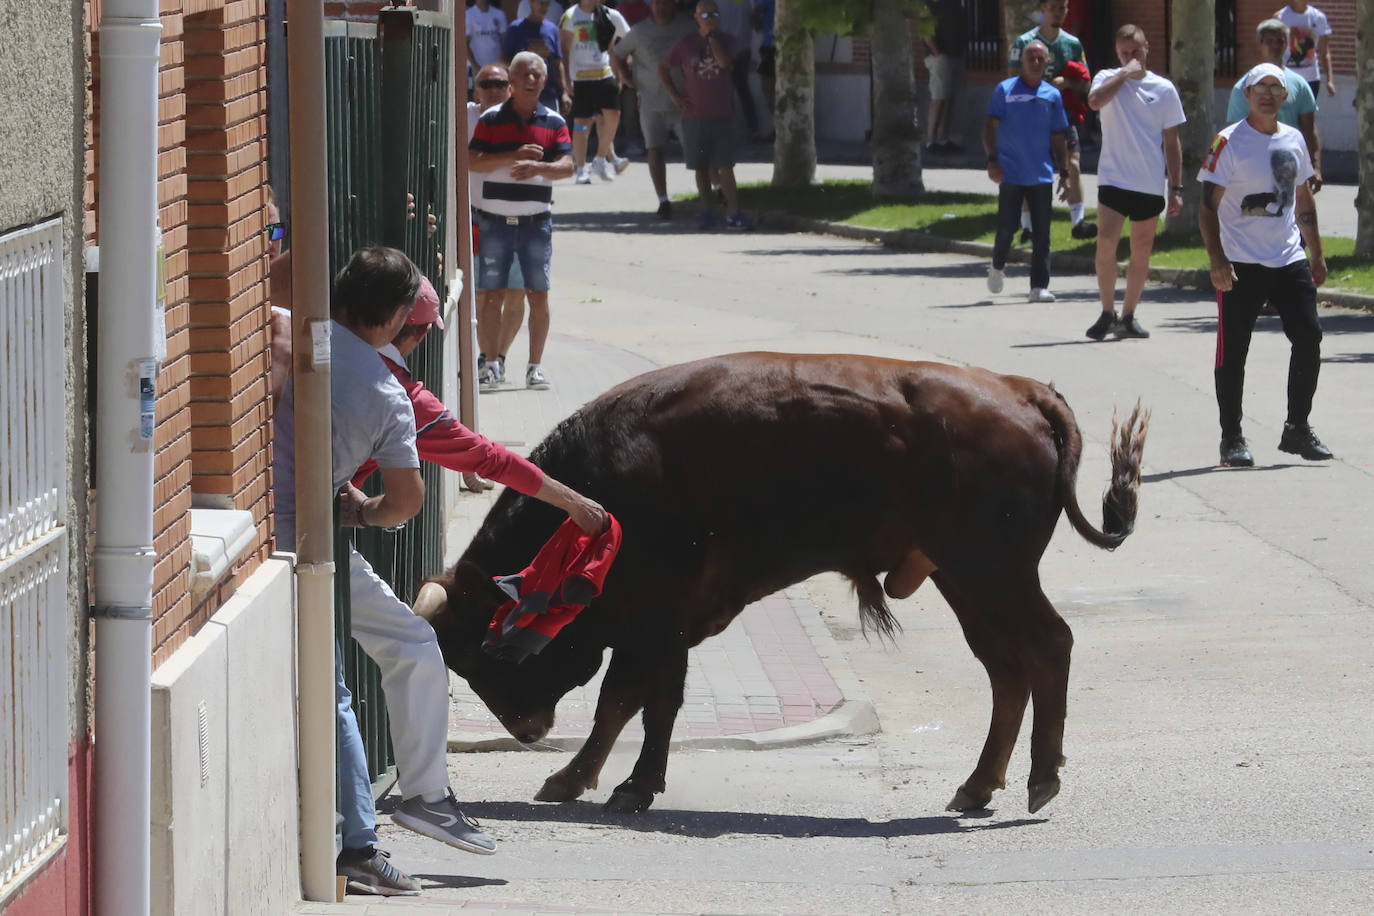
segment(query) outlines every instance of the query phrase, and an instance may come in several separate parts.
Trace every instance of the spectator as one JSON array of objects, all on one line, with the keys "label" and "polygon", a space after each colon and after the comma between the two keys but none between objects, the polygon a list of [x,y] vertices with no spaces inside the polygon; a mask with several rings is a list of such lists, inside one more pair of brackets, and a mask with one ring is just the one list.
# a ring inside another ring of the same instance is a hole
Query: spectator
[{"label": "spectator", "polygon": [[1242,431],[1242,401],[1245,364],[1259,307],[1266,299],[1276,306],[1291,348],[1287,387],[1289,407],[1278,449],[1311,460],[1331,459],[1333,453],[1320,441],[1308,422],[1319,374],[1321,330],[1316,308],[1316,289],[1327,276],[1313,195],[1305,181],[1313,171],[1301,133],[1277,119],[1287,91],[1283,70],[1272,63],[1262,63],[1248,71],[1244,83],[1250,112],[1246,119],[1227,126],[1216,137],[1197,177],[1204,185],[1199,225],[1209,257],[1212,281],[1218,292],[1219,312],[1214,376],[1221,429],[1220,456],[1222,466],[1253,466],[1254,460]]},{"label": "spectator", "polygon": [[[506,354],[517,335],[525,315],[525,295],[523,275],[520,271],[518,259],[513,259],[505,288],[493,308],[479,309],[477,333],[479,352],[477,361],[479,390],[483,392],[495,391],[503,382]],[[511,95],[508,70],[499,64],[485,66],[478,74],[475,90],[477,100],[468,104],[468,139],[470,143],[482,112],[503,104]],[[484,179],[481,173],[469,171],[470,201],[479,200]],[[473,222],[474,255],[480,242],[480,228]]]},{"label": "spectator", "polygon": [[[614,150],[614,140],[620,117],[620,87],[610,63],[610,52],[616,40],[629,32],[628,24],[616,10],[608,8],[599,0],[581,0],[566,10],[560,22],[560,36],[563,50],[564,84],[567,89],[573,122],[573,154],[577,184],[590,184],[593,170],[605,181],[611,181],[629,165],[628,160],[618,157]],[[598,139],[599,154],[590,164],[587,160],[587,147],[592,124],[599,116]],[[602,10],[613,26],[614,36],[598,35],[596,19]]]},{"label": "spectator", "polygon": [[[414,409],[416,428],[416,448],[420,459],[459,472],[467,479],[475,475],[503,484],[517,491],[563,510],[588,534],[597,535],[607,526],[605,513],[600,505],[586,498],[549,476],[530,462],[462,425],[434,394],[412,378],[404,362],[432,329],[443,330],[438,297],[428,280],[424,280],[406,324],[391,342],[379,350],[384,363],[405,391]],[[352,485],[359,487],[376,468],[376,462],[368,461],[355,476]]]},{"label": "spectator", "polygon": [[720,14],[718,28],[731,41],[732,55],[730,73],[749,135],[756,138],[760,136],[757,112],[749,81],[751,70],[750,64],[753,41],[753,0],[717,0]]},{"label": "spectator", "polygon": [[621,14],[631,29],[640,22],[648,19],[651,14],[651,4],[646,0],[621,0],[615,7]]},{"label": "spectator", "polygon": [[[1124,25],[1116,32],[1115,45],[1121,68],[1100,71],[1094,79],[1087,103],[1101,113],[1103,142],[1098,170],[1098,216],[1100,231],[1097,240],[1096,270],[1102,310],[1098,319],[1085,333],[1094,340],[1102,340],[1109,331],[1119,338],[1149,338],[1148,334],[1134,314],[1145,285],[1159,215],[1167,205],[1161,192],[1166,171],[1168,180],[1167,206],[1170,217],[1182,212],[1182,152],[1178,128],[1186,119],[1174,84],[1145,68],[1149,46],[1143,31],[1136,25]],[[1126,288],[1120,317],[1115,316],[1116,250],[1127,218],[1132,221]]]},{"label": "spectator", "polygon": [[[1284,69],[1288,92],[1278,114],[1280,122],[1300,130],[1306,142],[1314,173],[1308,184],[1315,194],[1322,188],[1322,177],[1320,140],[1315,121],[1315,114],[1318,109],[1317,101],[1310,84],[1296,71]],[[1259,23],[1256,34],[1260,49],[1260,60],[1283,68],[1289,45],[1289,28],[1280,19],[1272,18]],[[1234,123],[1249,116],[1249,105],[1243,87],[1245,74],[1235,84],[1231,93],[1225,123]]]},{"label": "spectator", "polygon": [[615,61],[624,85],[636,88],[638,93],[640,123],[646,146],[650,177],[659,201],[657,214],[660,219],[672,219],[672,205],[667,194],[665,148],[671,131],[682,134],[680,113],[658,79],[658,66],[674,45],[692,31],[691,19],[677,16],[674,0],[652,0],[650,18],[632,26],[627,36],[615,45]]},{"label": "spectator", "polygon": [[[1082,97],[1089,89],[1089,73],[1080,40],[1062,29],[1068,8],[1068,0],[1041,0],[1042,24],[1018,36],[1013,45],[1008,64],[1013,75],[1019,69],[1022,51],[1032,40],[1040,40],[1049,50],[1051,58],[1044,77],[1063,94],[1066,111],[1072,111],[1080,122],[1083,116]],[[1071,117],[1071,129],[1067,135],[1068,155],[1068,175],[1067,190],[1062,196],[1069,205],[1072,226],[1071,235],[1077,239],[1093,238],[1097,233],[1096,224],[1086,220],[1081,185],[1081,168],[1077,122]],[[1028,227],[1028,211],[1021,216],[1023,229]],[[1081,68],[1068,69],[1070,61],[1080,64]]]},{"label": "spectator", "polygon": [[[561,76],[562,47],[555,15],[561,15],[561,7],[550,0],[523,0],[520,9],[527,11],[509,27],[503,47],[504,63],[508,66],[517,54],[526,50],[544,59],[548,76],[539,102],[554,112],[559,112],[563,97]],[[554,7],[559,7],[559,14],[553,14]]]},{"label": "spectator", "polygon": [[269,295],[271,310],[269,321],[269,347],[272,359],[269,379],[271,396],[274,407],[279,401],[287,379],[291,373],[292,347],[290,254],[283,251],[286,229],[271,185],[266,187],[267,200],[266,210],[267,224],[265,228],[267,234],[266,253],[268,259]]},{"label": "spectator", "polygon": [[988,176],[999,186],[998,222],[992,262],[987,279],[988,290],[996,295],[1003,289],[1005,265],[1023,202],[1029,207],[1032,235],[1032,255],[1029,302],[1055,302],[1055,297],[1048,289],[1050,274],[1050,248],[1049,229],[1055,162],[1060,165],[1061,189],[1068,180],[1065,169],[1066,137],[1069,127],[1061,93],[1044,79],[1051,55],[1044,42],[1034,39],[1019,52],[1021,75],[1004,80],[993,89],[983,134]]},{"label": "spectator", "polygon": [[1294,70],[1308,82],[1314,97],[1320,94],[1324,66],[1328,96],[1336,95],[1329,38],[1333,32],[1324,13],[1315,7],[1301,0],[1296,0],[1276,12],[1274,17],[1289,27],[1289,54],[1285,62],[1287,67]]},{"label": "spectator", "polygon": [[[736,132],[732,116],[733,87],[729,74],[734,59],[729,38],[718,29],[720,14],[715,0],[700,0],[694,9],[697,31],[682,38],[658,64],[658,77],[668,96],[682,114],[684,160],[688,168],[694,170],[698,190],[703,206],[698,229],[710,230],[717,224],[716,199],[712,189],[712,178],[718,182],[728,213],[727,228],[752,229],[751,221],[739,208],[738,193],[733,169],[736,149]],[[681,90],[672,82],[671,69],[681,69],[684,84]]]},{"label": "spectator", "polygon": [[[402,329],[421,284],[420,270],[401,252],[387,247],[357,251],[335,281],[331,305],[331,390],[333,490],[340,493],[340,518],[348,525],[395,526],[416,515],[425,493],[415,446],[414,413],[406,394],[376,353]],[[393,815],[394,823],[469,852],[492,854],[496,844],[460,811],[449,784],[446,763],[448,674],[432,628],[401,602],[356,551],[350,550],[349,580],[353,597],[351,634],[379,665],[390,711],[390,730],[398,767],[398,784],[403,800]],[[336,651],[336,697],[340,747],[342,847],[336,866],[356,890],[385,895],[414,895],[419,884],[390,864],[378,843],[371,785],[360,734]],[[273,463],[277,540],[287,551],[295,546],[294,388],[288,380],[274,419]],[[368,498],[345,484],[369,458],[381,467],[384,494]]]},{"label": "spectator", "polygon": [[502,55],[502,43],[508,27],[505,13],[498,7],[492,5],[491,0],[476,0],[475,6],[469,7],[465,14],[467,61],[471,73],[476,74],[486,65],[500,62]]},{"label": "spectator", "polygon": [[[547,9],[544,15],[549,22],[556,25],[561,19],[564,9],[563,5],[556,0],[548,0]],[[533,8],[532,0],[520,0],[517,9],[517,17],[523,18],[531,15]]]},{"label": "spectator", "polygon": [[928,118],[930,142],[926,147],[929,152],[942,153],[962,152],[963,148],[949,138],[950,113],[965,78],[965,57],[967,46],[967,13],[962,0],[926,0],[927,6],[935,19],[935,31],[924,40],[930,53],[924,60],[929,76],[930,105]]},{"label": "spectator", "polygon": [[[775,111],[775,86],[776,54],[774,28],[776,0],[755,0],[754,29],[760,32],[759,63],[757,70],[760,77],[761,88],[765,105],[771,120]],[[765,142],[773,142],[775,134],[771,131],[759,139]]]},{"label": "spectator", "polygon": [[516,54],[510,67],[511,97],[498,107],[485,111],[479,119],[469,146],[471,153],[469,170],[486,175],[473,199],[473,216],[479,227],[479,253],[476,285],[479,314],[499,308],[514,259],[520,262],[529,305],[529,354],[525,387],[544,390],[551,386],[540,366],[550,324],[549,294],[552,247],[552,181],[573,175],[570,138],[564,118],[538,101],[547,79],[546,64],[538,54],[526,51]]}]

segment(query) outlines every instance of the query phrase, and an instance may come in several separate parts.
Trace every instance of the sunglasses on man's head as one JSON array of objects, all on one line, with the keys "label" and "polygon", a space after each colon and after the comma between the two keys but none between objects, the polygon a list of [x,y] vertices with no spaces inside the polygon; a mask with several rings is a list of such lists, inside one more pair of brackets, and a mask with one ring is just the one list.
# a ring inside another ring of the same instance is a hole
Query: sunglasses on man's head
[{"label": "sunglasses on man's head", "polygon": [[269,241],[279,241],[284,239],[286,223],[282,222],[275,222],[266,224],[265,229],[268,235]]},{"label": "sunglasses on man's head", "polygon": [[509,81],[504,79],[492,78],[477,81],[477,87],[483,89],[499,89],[509,86]]}]

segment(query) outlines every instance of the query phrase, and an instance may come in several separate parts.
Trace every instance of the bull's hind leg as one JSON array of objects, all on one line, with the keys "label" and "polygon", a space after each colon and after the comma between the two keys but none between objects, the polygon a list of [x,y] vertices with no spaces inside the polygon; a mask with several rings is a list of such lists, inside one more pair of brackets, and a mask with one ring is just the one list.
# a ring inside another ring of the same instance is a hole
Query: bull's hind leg
[{"label": "bull's hind leg", "polygon": [[1024,605],[1018,616],[1024,632],[1023,649],[1034,705],[1031,741],[1031,768],[1028,784],[1028,809],[1035,813],[1056,796],[1060,789],[1059,768],[1064,764],[1063,739],[1067,707],[1067,692],[1073,639],[1071,630],[1040,589],[1038,576],[1017,592]]},{"label": "bull's hind leg", "polygon": [[596,788],[600,772],[616,740],[624,727],[640,708],[643,697],[643,674],[638,664],[625,653],[618,650],[614,651],[600,690],[591,733],[569,764],[550,776],[535,797],[539,801],[561,802],[576,799],[586,790]]},{"label": "bull's hind leg", "polygon": [[617,787],[605,805],[608,810],[623,813],[643,812],[651,805],[654,794],[664,791],[666,784],[666,768],[674,722],[681,707],[688,663],[688,654],[686,644],[664,645],[654,658],[654,667],[645,680],[643,716],[644,740],[631,776]]},{"label": "bull's hind leg", "polygon": [[1007,767],[1018,735],[1030,693],[1030,685],[1019,654],[1003,633],[995,631],[987,603],[971,596],[944,572],[934,572],[932,579],[955,612],[970,648],[986,669],[991,684],[993,699],[991,720],[985,744],[975,770],[960,787],[946,810],[965,811],[985,808],[991,800],[994,791],[1005,788]]}]

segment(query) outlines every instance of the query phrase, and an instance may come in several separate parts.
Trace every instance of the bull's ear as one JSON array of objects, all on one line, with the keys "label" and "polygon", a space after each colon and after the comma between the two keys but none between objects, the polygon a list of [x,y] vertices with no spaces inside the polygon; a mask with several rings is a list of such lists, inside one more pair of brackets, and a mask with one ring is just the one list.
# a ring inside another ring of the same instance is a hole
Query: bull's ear
[{"label": "bull's ear", "polygon": [[449,605],[451,609],[457,610],[465,617],[470,614],[480,617],[484,622],[489,621],[497,609],[509,598],[495,583],[489,575],[474,563],[465,560],[459,562],[454,570],[454,578],[453,593]]}]

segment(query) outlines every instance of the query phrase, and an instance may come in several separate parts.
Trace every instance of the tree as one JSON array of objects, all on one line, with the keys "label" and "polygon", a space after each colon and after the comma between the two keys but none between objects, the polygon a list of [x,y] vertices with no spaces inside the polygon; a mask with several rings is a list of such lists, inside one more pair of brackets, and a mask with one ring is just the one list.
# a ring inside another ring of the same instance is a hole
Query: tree
[{"label": "tree", "polygon": [[1188,119],[1179,129],[1182,152],[1182,173],[1184,188],[1183,210],[1178,217],[1166,217],[1164,231],[1169,234],[1191,234],[1197,231],[1201,186],[1190,178],[1196,175],[1215,135],[1213,108],[1215,57],[1215,13],[1212,3],[1200,3],[1195,0],[1170,0],[1173,34],[1169,68]]},{"label": "tree", "polygon": [[1010,56],[1011,47],[1019,36],[1033,27],[1037,23],[1036,15],[1039,10],[1039,0],[1002,0],[1003,24],[1004,37],[1002,59],[1004,63]]},{"label": "tree", "polygon": [[1357,215],[1356,254],[1367,256],[1374,255],[1374,0],[1356,0],[1357,48],[1357,77],[1356,100],[1359,174],[1359,188],[1356,200]]},{"label": "tree", "polygon": [[872,158],[873,164],[873,193],[876,198],[887,200],[912,200],[924,192],[920,154],[921,131],[917,121],[912,45],[913,35],[902,0],[872,0],[872,24],[871,57],[873,96]]},{"label": "tree", "polygon": [[773,185],[787,187],[804,187],[813,182],[816,164],[814,101],[814,53],[812,33],[803,20],[804,0],[777,0],[775,10],[776,84],[774,122],[775,137]]}]

